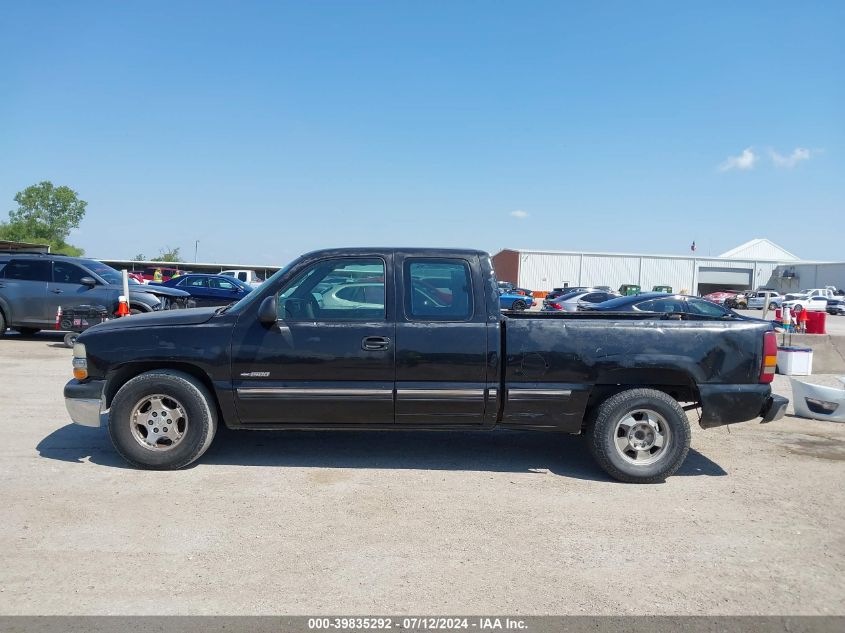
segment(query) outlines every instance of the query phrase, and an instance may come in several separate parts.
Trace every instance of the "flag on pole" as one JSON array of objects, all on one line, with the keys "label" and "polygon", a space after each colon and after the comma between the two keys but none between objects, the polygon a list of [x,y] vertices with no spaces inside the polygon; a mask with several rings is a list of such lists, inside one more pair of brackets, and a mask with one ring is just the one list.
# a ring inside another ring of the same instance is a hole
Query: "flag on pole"
[{"label": "flag on pole", "polygon": [[692,252],[695,252],[697,247],[695,241],[693,241],[690,248]]}]

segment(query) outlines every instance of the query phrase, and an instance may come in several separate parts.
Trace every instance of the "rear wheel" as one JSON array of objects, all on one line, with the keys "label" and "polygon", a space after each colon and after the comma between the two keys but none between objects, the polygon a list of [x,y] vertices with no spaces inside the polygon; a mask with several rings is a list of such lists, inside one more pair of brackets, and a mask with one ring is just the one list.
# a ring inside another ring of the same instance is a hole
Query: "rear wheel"
[{"label": "rear wheel", "polygon": [[777,303],[771,302],[768,307],[769,310],[776,310],[778,307]]},{"label": "rear wheel", "polygon": [[512,310],[518,311],[522,311],[526,309],[527,305],[524,301],[520,300],[515,300],[512,305]]},{"label": "rear wheel", "polygon": [[65,334],[63,342],[65,346],[69,348],[73,348],[77,338],[78,338],[80,333],[76,332],[69,332]]},{"label": "rear wheel", "polygon": [[209,447],[217,429],[217,411],[215,402],[206,387],[191,375],[172,370],[154,370],[135,377],[122,386],[113,399],[109,417],[109,433],[116,449],[127,462],[139,468],[165,470],[182,468],[199,458]]},{"label": "rear wheel", "polygon": [[587,436],[590,450],[599,465],[612,477],[623,482],[638,483],[654,483],[663,481],[680,467],[686,457],[690,442],[689,424],[685,413],[676,400],[663,392],[652,389],[632,389],[612,396],[600,404],[588,423]]},{"label": "rear wheel", "polygon": [[0,337],[4,336],[6,331],[7,325],[6,321],[5,316],[1,310],[0,311]]}]

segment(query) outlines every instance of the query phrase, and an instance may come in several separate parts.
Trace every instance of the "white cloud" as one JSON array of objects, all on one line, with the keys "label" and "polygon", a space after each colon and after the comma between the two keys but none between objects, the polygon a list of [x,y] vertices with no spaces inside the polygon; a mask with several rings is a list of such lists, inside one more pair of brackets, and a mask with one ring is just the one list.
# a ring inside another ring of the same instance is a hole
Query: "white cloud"
[{"label": "white cloud", "polygon": [[774,150],[770,150],[770,157],[776,167],[793,168],[800,162],[811,159],[811,152],[809,149],[797,147],[789,155],[783,155]]},{"label": "white cloud", "polygon": [[753,150],[753,148],[748,147],[738,156],[729,156],[719,167],[719,171],[742,170],[752,170],[759,157]]},{"label": "white cloud", "polygon": [[525,219],[529,217],[529,213],[525,211],[521,210],[514,210],[516,211],[511,211],[509,215],[513,217],[521,220]]}]

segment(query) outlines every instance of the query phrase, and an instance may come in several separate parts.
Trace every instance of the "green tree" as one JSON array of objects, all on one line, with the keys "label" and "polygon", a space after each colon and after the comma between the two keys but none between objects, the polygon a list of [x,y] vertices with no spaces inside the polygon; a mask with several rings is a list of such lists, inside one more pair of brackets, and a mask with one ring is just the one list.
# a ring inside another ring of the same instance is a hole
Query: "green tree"
[{"label": "green tree", "polygon": [[49,244],[52,251],[72,255],[81,255],[84,251],[67,243],[66,240],[72,229],[78,228],[85,214],[87,202],[79,199],[77,192],[66,186],[55,187],[50,181],[44,181],[38,184],[30,186],[15,195],[14,200],[19,207],[9,212],[9,222],[0,224],[0,239],[45,244]]},{"label": "green tree", "polygon": [[132,259],[132,261],[145,261],[146,259],[145,255],[141,253],[135,255]]},{"label": "green tree", "polygon": [[160,250],[158,255],[155,259],[155,261],[170,262],[181,262],[183,261],[180,256],[180,247],[174,247],[167,246]]}]

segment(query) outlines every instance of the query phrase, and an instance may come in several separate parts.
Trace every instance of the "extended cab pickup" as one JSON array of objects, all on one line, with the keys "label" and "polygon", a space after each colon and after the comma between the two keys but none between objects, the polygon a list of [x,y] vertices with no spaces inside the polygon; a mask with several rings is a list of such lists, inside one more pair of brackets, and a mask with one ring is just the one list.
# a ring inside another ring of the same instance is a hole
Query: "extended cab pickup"
[{"label": "extended cab pickup", "polygon": [[524,429],[586,434],[588,446],[602,468],[619,480],[638,482],[660,481],[675,471],[684,460],[691,440],[686,410],[700,409],[700,426],[707,428],[754,419],[773,420],[783,416],[787,400],[771,393],[777,343],[769,323],[738,317],[720,319],[647,313],[501,313],[490,257],[482,251],[431,249],[340,249],[314,252],[297,259],[244,299],[226,308],[185,310],[128,317],[93,327],[80,336],[74,350],[74,378],[64,387],[67,409],[75,423],[96,427],[104,417],[116,449],[129,463],[142,468],[173,469],[192,463],[209,447],[220,419],[232,429]]}]

